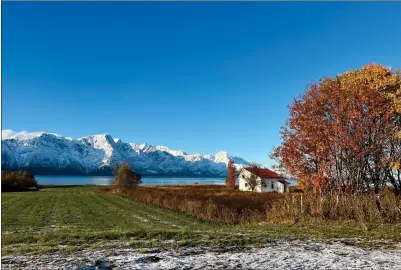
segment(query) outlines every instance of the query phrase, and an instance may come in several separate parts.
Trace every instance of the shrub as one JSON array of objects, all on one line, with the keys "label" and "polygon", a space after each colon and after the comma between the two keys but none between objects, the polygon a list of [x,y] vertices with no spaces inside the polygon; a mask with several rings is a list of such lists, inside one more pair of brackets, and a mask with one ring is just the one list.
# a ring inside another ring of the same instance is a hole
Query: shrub
[{"label": "shrub", "polygon": [[16,171],[14,172],[2,172],[1,178],[2,186],[2,192],[24,191],[33,190],[37,190],[39,186],[38,185],[33,174],[30,173],[25,171]]},{"label": "shrub", "polygon": [[122,189],[135,187],[141,183],[141,175],[138,173],[134,172],[129,164],[125,162],[122,162],[116,172],[115,179],[113,183],[113,187],[116,189]]},{"label": "shrub", "polygon": [[289,188],[289,192],[292,193],[303,193],[304,191],[303,189],[297,186],[290,186]]}]

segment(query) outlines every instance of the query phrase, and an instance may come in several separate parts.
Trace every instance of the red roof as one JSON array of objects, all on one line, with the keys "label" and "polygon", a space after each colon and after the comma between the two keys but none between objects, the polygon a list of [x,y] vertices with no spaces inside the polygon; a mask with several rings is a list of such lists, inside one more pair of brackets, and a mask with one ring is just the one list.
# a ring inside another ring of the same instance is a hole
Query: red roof
[{"label": "red roof", "polygon": [[[257,175],[262,178],[276,178],[283,179],[285,178],[279,175],[275,172],[268,169],[258,169],[256,172]],[[244,168],[247,170],[253,173],[256,173],[250,168]]]}]

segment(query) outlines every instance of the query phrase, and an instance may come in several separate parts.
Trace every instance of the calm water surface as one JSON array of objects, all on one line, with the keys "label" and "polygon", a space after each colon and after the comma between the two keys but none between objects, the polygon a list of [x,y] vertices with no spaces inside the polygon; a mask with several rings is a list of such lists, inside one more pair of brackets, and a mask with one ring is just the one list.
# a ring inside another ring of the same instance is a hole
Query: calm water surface
[{"label": "calm water surface", "polygon": [[[88,184],[103,185],[107,185],[115,178],[112,176],[71,176],[49,175],[36,175],[35,177],[38,183],[38,184],[47,185],[51,184],[58,185],[83,185]],[[143,176],[142,179],[142,185],[146,186],[153,185],[191,185],[195,182],[198,182],[200,184],[225,184],[225,177],[167,177],[147,176]]]}]

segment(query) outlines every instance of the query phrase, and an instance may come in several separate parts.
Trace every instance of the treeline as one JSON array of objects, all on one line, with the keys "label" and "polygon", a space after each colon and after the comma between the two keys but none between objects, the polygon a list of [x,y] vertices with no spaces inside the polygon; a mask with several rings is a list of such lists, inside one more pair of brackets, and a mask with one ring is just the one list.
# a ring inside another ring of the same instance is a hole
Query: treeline
[{"label": "treeline", "polygon": [[338,193],[349,194],[358,194],[373,189],[377,195],[381,194],[385,187],[390,187],[396,196],[401,197],[401,77],[399,71],[394,71],[381,65],[371,64],[356,70],[349,71],[333,78],[324,78],[317,84],[312,84],[304,95],[296,99],[290,108],[290,116],[281,132],[282,144],[273,151],[272,156],[279,164],[278,169],[291,177],[295,177],[301,187],[305,190],[313,189],[323,195]]},{"label": "treeline", "polygon": [[33,190],[38,190],[39,187],[36,180],[34,175],[28,172],[24,171],[17,171],[15,172],[2,172],[1,175],[1,184],[2,192],[26,191]]}]

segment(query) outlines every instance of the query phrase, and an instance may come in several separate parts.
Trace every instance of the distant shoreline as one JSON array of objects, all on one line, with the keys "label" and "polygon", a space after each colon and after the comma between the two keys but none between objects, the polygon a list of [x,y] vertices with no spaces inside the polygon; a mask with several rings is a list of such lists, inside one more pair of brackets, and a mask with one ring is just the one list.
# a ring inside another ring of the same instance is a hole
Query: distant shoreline
[{"label": "distant shoreline", "polygon": [[[5,169],[1,170],[5,172],[20,171],[26,171],[31,173],[35,175],[36,176],[58,176],[58,177],[62,176],[83,177],[87,176],[88,177],[94,176],[105,177],[111,177],[115,176],[112,173],[106,172],[82,173],[78,172],[66,172],[62,171],[58,172],[54,171],[47,172],[43,172],[39,170],[26,168],[10,169]],[[183,174],[166,174],[160,173],[162,174],[154,173],[156,174],[148,173],[144,173],[138,172],[140,173],[142,177],[183,177],[181,178],[190,177],[197,177],[206,178],[213,177],[224,178],[227,176],[225,175],[211,175]]]},{"label": "distant shoreline", "polygon": [[[35,178],[40,185],[81,185],[94,184],[102,186],[106,185],[110,185],[114,180],[114,176],[106,175],[101,176],[79,175],[35,175]],[[142,178],[142,185],[146,186],[161,185],[191,185],[195,182],[207,184],[216,184],[214,183],[225,184],[225,177],[218,177],[214,176],[210,177],[202,176],[165,176],[143,175]]]},{"label": "distant shoreline", "polygon": [[[226,178],[226,176],[202,175],[175,175],[155,174],[141,174],[142,178],[149,178],[153,177],[170,178],[172,177],[177,178]],[[88,174],[35,174],[35,176],[44,176],[48,177],[52,176],[61,177],[109,177],[114,177],[114,175],[108,175]]]}]

